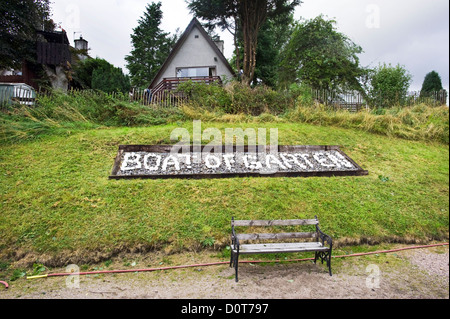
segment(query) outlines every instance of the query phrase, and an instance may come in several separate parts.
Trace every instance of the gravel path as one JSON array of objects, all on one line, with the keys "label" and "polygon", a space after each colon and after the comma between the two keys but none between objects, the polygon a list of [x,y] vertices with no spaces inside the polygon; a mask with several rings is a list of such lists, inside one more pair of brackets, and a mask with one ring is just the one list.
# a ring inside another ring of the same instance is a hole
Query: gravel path
[{"label": "gravel path", "polygon": [[[225,265],[143,273],[85,276],[80,277],[79,288],[68,288],[73,282],[68,282],[68,277],[60,277],[32,280],[21,279],[10,284],[10,288],[6,290],[0,287],[0,299],[137,299],[298,299],[449,299],[449,248],[445,247],[411,250],[394,253],[333,260],[333,277],[328,276],[325,266],[308,262],[276,264],[244,264],[240,266],[240,282],[235,284],[234,271]],[[112,263],[107,269],[121,269],[174,266],[213,262],[217,262],[218,258],[207,253],[185,254],[177,256],[150,256],[134,261],[125,268],[123,259]],[[51,270],[58,272],[63,270]]]}]

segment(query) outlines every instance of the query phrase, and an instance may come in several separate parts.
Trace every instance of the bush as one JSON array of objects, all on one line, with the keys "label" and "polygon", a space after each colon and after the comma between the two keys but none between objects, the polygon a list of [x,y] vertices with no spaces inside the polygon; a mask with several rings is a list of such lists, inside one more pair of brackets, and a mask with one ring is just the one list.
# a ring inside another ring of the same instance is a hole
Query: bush
[{"label": "bush", "polygon": [[229,97],[223,87],[217,84],[195,83],[191,81],[188,81],[180,84],[177,90],[178,92],[182,92],[185,96],[189,98],[189,103],[196,107],[200,107],[205,108],[212,110],[219,109],[225,109],[231,104]]},{"label": "bush", "polygon": [[390,65],[383,64],[378,66],[376,69],[371,72],[370,79],[370,86],[368,93],[367,100],[372,107],[386,108],[398,105],[404,105],[407,99],[407,94],[412,78],[411,74],[403,67],[399,65],[394,67]]},{"label": "bush", "polygon": [[289,92],[279,92],[265,86],[259,85],[253,88],[236,81],[233,81],[224,86],[221,86],[212,84],[208,85],[199,83],[187,82],[180,84],[178,91],[184,93],[189,99],[188,104],[192,107],[205,109],[211,111],[215,111],[224,112],[228,114],[243,114],[257,116],[263,113],[268,112],[276,114],[281,114],[294,105],[294,100]]}]

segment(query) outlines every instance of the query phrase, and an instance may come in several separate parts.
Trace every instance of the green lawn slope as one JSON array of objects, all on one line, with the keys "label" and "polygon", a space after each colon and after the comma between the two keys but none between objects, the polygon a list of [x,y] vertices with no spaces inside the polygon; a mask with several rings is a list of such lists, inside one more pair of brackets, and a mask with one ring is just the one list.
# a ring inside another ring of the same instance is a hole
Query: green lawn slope
[{"label": "green lawn slope", "polygon": [[448,239],[449,219],[449,147],[445,144],[414,141],[377,135],[358,130],[293,123],[246,124],[215,122],[202,123],[202,128],[215,127],[224,132],[227,127],[256,128],[278,128],[280,145],[340,145],[342,150],[369,172],[369,176],[320,178],[237,178],[210,180],[108,180],[119,144],[170,144],[170,134],[173,129],[183,126],[192,132],[192,122],[184,121],[176,124],[139,128],[104,128],[69,132],[22,143],[0,145],[0,260],[16,260],[32,256],[33,261],[46,259],[50,265],[66,264],[70,262],[87,262],[101,258],[107,259],[121,252],[138,252],[159,249],[169,252],[200,249],[206,247],[225,248],[229,243],[230,221],[233,216],[239,219],[283,219],[319,217],[323,231],[331,235],[337,244],[399,242],[423,242]]}]

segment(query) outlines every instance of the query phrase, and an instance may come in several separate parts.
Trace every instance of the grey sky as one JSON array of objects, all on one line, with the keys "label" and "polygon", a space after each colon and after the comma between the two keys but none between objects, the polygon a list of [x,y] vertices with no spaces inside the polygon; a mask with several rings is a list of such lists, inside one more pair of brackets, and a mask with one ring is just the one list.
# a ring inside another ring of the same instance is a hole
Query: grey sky
[{"label": "grey sky", "polygon": [[[304,0],[302,5],[297,8],[295,18],[311,19],[321,14],[336,20],[338,30],[346,35],[363,48],[364,52],[361,56],[361,61],[364,66],[376,66],[380,63],[402,64],[413,76],[412,90],[420,90],[424,78],[427,73],[434,70],[440,74],[444,87],[449,91],[449,0]],[[124,57],[131,52],[130,34],[150,1],[138,0],[53,0],[53,19],[67,31],[70,40],[73,45],[74,32],[80,32],[89,43],[91,56],[103,58],[126,71]],[[163,19],[162,27],[165,31],[174,33],[178,27],[183,32],[192,18],[184,0],[162,0]],[[225,56],[230,59],[233,49],[233,43],[230,35],[223,32],[222,37],[225,41]],[[79,37],[80,33],[76,33],[75,38]]]}]

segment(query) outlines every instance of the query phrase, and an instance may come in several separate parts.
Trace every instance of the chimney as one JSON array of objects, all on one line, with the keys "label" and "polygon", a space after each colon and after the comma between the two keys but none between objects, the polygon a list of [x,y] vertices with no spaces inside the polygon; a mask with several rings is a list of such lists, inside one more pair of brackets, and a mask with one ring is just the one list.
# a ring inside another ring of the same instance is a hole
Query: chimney
[{"label": "chimney", "polygon": [[214,42],[219,49],[222,54],[224,54],[224,41],[219,39],[221,38],[219,37],[215,37],[217,38],[213,39]]},{"label": "chimney", "polygon": [[81,36],[80,35],[80,39],[74,41],[75,43],[75,49],[79,50],[83,50],[87,51],[88,49],[88,42]]},{"label": "chimney", "polygon": [[82,51],[82,53],[78,55],[81,60],[85,60],[88,56],[88,41],[86,41],[81,35],[80,38],[78,40],[74,40],[75,45],[75,49],[78,50]]}]

